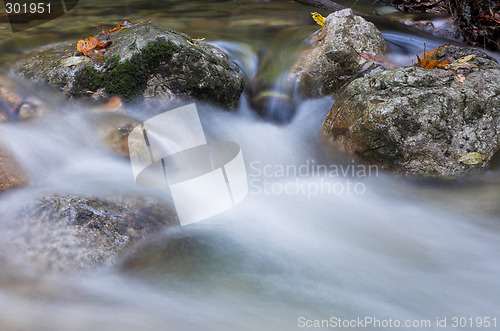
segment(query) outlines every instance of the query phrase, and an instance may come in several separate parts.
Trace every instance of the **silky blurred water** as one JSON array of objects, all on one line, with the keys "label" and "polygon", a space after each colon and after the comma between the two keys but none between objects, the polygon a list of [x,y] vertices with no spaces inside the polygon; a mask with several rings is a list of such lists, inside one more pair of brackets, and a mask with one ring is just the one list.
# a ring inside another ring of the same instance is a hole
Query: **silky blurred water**
[{"label": "silky blurred water", "polygon": [[[444,181],[407,178],[378,171],[368,176],[317,176],[310,173],[296,177],[276,174],[280,167],[296,169],[305,164],[336,166],[351,169],[359,166],[349,159],[329,149],[321,135],[321,124],[334,101],[331,97],[299,101],[296,113],[287,126],[264,121],[250,109],[244,94],[236,112],[231,113],[202,103],[197,103],[203,127],[209,140],[231,140],[241,145],[251,186],[249,195],[241,204],[222,214],[189,226],[164,229],[154,240],[129,249],[115,264],[101,269],[60,273],[43,272],[43,267],[23,257],[34,248],[31,244],[47,236],[65,236],[63,231],[49,234],[33,231],[23,246],[12,246],[13,236],[22,234],[23,220],[15,217],[16,213],[41,197],[56,194],[86,195],[112,198],[123,195],[134,197],[153,197],[169,205],[168,193],[139,187],[134,182],[129,161],[113,154],[99,138],[94,109],[86,104],[65,100],[37,86],[28,84],[46,104],[50,114],[28,122],[0,124],[1,139],[30,175],[32,185],[3,193],[0,197],[0,223],[5,230],[0,235],[0,330],[288,330],[298,328],[300,318],[317,319],[371,317],[398,320],[430,320],[434,329],[436,318],[448,318],[447,329],[452,330],[451,317],[496,317],[500,324],[500,219],[499,215],[500,187],[498,159],[487,170],[461,179]],[[146,18],[208,40],[227,51],[240,65],[246,76],[254,75],[263,56],[258,49],[271,47],[275,36],[286,29],[299,27],[311,31],[310,8],[289,2],[242,2],[242,7],[231,1],[156,3],[145,1],[115,3],[82,1],[72,14],[36,29],[12,35],[0,31],[4,59],[43,43],[86,36],[102,24],[112,26],[125,18],[135,20]],[[441,44],[443,40],[391,30],[389,24],[383,30],[397,61],[408,64],[425,42],[429,50]],[[140,121],[153,115],[131,105],[126,112]],[[314,193],[320,186],[344,188],[344,192]],[[348,183],[360,184],[364,191],[347,192]],[[171,109],[173,105],[161,104],[156,113]],[[266,166],[274,172],[273,177],[260,173]],[[264,192],[265,179],[276,190]],[[287,192],[275,191],[286,186],[293,189]],[[276,58],[278,67],[287,60]]]}]

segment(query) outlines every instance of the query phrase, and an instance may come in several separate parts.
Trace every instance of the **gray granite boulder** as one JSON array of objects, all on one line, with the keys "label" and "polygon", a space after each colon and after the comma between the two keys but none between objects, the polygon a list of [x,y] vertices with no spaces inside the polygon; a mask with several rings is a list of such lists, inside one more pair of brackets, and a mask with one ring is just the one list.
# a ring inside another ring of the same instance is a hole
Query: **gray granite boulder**
[{"label": "gray granite boulder", "polygon": [[389,169],[410,174],[448,176],[460,175],[470,170],[484,167],[500,146],[500,65],[481,51],[454,46],[445,46],[434,56],[438,61],[446,56],[456,59],[469,55],[476,55],[471,59],[453,68],[426,69],[419,67],[405,67],[377,72],[367,77],[359,78],[350,83],[336,100],[322,127],[328,138],[339,148],[356,155],[367,161]]},{"label": "gray granite boulder", "polygon": [[380,55],[390,52],[387,44],[379,30],[370,22],[359,16],[354,15],[351,9],[346,9],[327,15],[324,25],[315,37],[313,46],[304,52],[292,69],[290,79],[297,81],[302,92],[307,96],[317,96],[330,95],[336,92],[354,75],[359,71],[364,61],[359,54],[365,52],[374,55]]}]

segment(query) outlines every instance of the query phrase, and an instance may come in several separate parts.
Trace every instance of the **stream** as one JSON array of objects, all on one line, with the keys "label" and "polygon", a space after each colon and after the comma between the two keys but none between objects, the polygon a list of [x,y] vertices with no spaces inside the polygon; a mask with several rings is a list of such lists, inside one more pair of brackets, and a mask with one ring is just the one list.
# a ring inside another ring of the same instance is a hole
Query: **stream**
[{"label": "stream", "polygon": [[[496,156],[486,170],[454,180],[418,179],[376,170],[360,173],[366,167],[325,146],[320,128],[335,99],[328,97],[304,100],[294,94],[295,112],[284,112],[278,103],[259,115],[251,108],[249,94],[243,94],[235,113],[196,101],[207,140],[229,140],[241,145],[249,181],[249,194],[241,204],[208,220],[186,226],[165,228],[150,244],[131,248],[114,264],[91,270],[64,272],[43,271],[35,262],[50,245],[60,245],[59,251],[72,250],[63,232],[44,233],[43,229],[27,229],[15,215],[41,197],[67,194],[110,198],[125,196],[133,198],[150,197],[171,205],[166,192],[139,187],[134,181],[129,160],[116,156],[100,141],[90,105],[58,96],[55,92],[24,81],[23,85],[50,106],[50,113],[32,121],[0,124],[1,138],[30,175],[32,185],[0,194],[0,285],[0,330],[300,330],[317,320],[340,321],[370,318],[381,323],[351,326],[323,324],[323,329],[391,329],[387,321],[412,322],[406,329],[453,330],[500,330],[500,157]],[[8,63],[20,54],[40,45],[66,40],[76,40],[98,32],[103,25],[109,29],[125,19],[133,21],[150,20],[208,42],[226,51],[240,66],[246,78],[269,75],[276,89],[307,43],[307,38],[316,28],[309,12],[321,11],[289,1],[205,1],[167,1],[127,0],[122,2],[82,0],[69,14],[36,28],[16,33],[9,32],[5,16],[0,16],[0,72],[8,73]],[[378,18],[383,24],[379,26],[390,47],[393,61],[409,65],[425,47],[432,50],[448,41]],[[128,115],[142,121],[155,114],[142,112],[139,106],[125,106]],[[371,1],[356,1],[355,9],[370,14]],[[477,327],[475,319],[496,321],[496,327]],[[166,103],[158,106],[158,114],[174,107]]]}]

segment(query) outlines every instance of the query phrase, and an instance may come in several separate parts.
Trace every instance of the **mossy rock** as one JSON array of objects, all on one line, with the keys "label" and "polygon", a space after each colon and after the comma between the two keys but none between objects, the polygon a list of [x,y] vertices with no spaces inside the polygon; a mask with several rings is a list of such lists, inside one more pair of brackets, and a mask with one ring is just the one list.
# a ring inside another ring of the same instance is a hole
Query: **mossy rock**
[{"label": "mossy rock", "polygon": [[231,109],[235,107],[243,90],[243,78],[237,66],[220,50],[206,43],[198,43],[187,36],[153,23],[145,23],[124,30],[120,30],[106,35],[96,35],[99,39],[113,42],[104,54],[95,56],[91,59],[82,56],[76,49],[77,42],[50,45],[32,51],[13,67],[16,72],[28,78],[46,82],[60,89],[70,97],[94,96],[102,94],[119,96],[125,101],[140,99],[161,98],[173,99],[186,97],[209,102]]}]

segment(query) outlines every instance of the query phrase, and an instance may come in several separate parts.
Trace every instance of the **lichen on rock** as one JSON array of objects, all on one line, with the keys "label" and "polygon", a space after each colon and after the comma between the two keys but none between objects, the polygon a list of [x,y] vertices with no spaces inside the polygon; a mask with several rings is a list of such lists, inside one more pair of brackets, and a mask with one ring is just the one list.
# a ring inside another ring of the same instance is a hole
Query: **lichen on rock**
[{"label": "lichen on rock", "polygon": [[[462,56],[475,54],[468,68],[453,70],[406,67],[381,71],[366,77],[356,79],[339,95],[325,121],[323,127],[325,133],[336,146],[369,162],[380,165],[385,168],[410,174],[448,176],[459,175],[474,169],[485,167],[490,159],[500,147],[500,66],[490,57],[478,50],[454,46],[445,46],[436,54],[437,58],[452,56],[456,59]],[[463,75],[463,81],[455,79],[457,75]],[[476,157],[471,162],[471,155],[481,155],[481,158]]]}]

